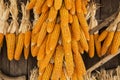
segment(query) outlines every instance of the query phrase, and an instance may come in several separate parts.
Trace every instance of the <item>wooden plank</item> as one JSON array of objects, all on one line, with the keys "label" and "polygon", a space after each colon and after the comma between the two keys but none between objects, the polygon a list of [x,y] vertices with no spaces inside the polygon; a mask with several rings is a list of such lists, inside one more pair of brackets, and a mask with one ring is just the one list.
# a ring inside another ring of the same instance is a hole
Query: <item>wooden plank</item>
[{"label": "wooden plank", "polygon": [[[100,14],[100,18],[103,20],[115,12],[116,12],[119,6],[119,0],[101,0],[101,5],[102,5]],[[106,68],[107,69],[112,68],[118,66],[119,62],[118,61],[119,59],[117,55],[116,57],[111,60],[102,66],[101,68]],[[112,64],[111,65],[111,63],[112,63]]]},{"label": "wooden plank", "polygon": [[24,58],[22,54],[20,61],[19,59],[19,61],[16,61],[14,60],[10,62],[10,75],[12,76],[16,76],[27,75],[27,62]]},{"label": "wooden plank", "polygon": [[3,43],[4,43],[3,45],[3,49],[1,51],[2,54],[0,55],[2,56],[1,60],[1,64],[2,68],[1,69],[3,70],[0,70],[4,73],[9,74],[10,68],[9,69],[10,64],[9,59],[8,61],[7,54],[6,43],[5,38]]},{"label": "wooden plank", "polygon": [[86,71],[88,72],[86,73],[91,73],[93,71],[97,68],[109,61],[109,60],[113,58],[119,54],[120,54],[120,48],[117,53],[113,55],[110,54],[105,57],[98,62]]}]

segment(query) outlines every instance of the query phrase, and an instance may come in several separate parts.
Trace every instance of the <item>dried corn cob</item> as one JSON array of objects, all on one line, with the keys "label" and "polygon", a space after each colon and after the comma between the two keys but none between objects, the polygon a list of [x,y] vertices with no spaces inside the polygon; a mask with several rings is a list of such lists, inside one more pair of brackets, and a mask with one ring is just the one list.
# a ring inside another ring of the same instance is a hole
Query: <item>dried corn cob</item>
[{"label": "dried corn cob", "polygon": [[120,36],[119,38],[120,34],[120,23],[118,23],[117,31],[115,33],[112,44],[111,45],[111,49],[110,53],[113,54],[117,53],[118,49],[120,45]]},{"label": "dried corn cob", "polygon": [[27,31],[26,33],[25,31],[25,35],[24,44],[27,49],[30,45],[31,35],[31,31]]},{"label": "dried corn cob", "polygon": [[99,41],[101,42],[102,41],[107,37],[108,33],[108,32],[109,31],[105,30],[99,35],[98,40]]},{"label": "dried corn cob", "polygon": [[47,36],[40,47],[37,57],[37,60],[41,60],[40,61],[44,59],[46,52],[45,54],[46,42],[48,38]]},{"label": "dried corn cob", "polygon": [[84,50],[81,45],[79,41],[78,43],[79,51],[81,54],[84,54]]},{"label": "dried corn cob", "polygon": [[46,0],[37,0],[36,5],[35,3],[34,9],[37,14],[40,14],[41,12],[41,8],[45,1]]},{"label": "dried corn cob", "polygon": [[44,22],[39,33],[39,35],[37,41],[37,46],[40,47],[47,33],[47,22]]},{"label": "dried corn cob", "polygon": [[54,53],[54,51],[51,51],[50,54],[46,54],[45,58],[43,60],[43,62],[42,60],[40,67],[41,65],[40,70],[42,70],[46,68],[46,67],[49,63],[50,59],[51,59]]},{"label": "dried corn cob", "polygon": [[27,47],[24,47],[24,56],[27,61],[29,55],[30,49],[30,45],[29,47],[25,48]]},{"label": "dried corn cob", "polygon": [[64,27],[68,25],[69,21],[69,13],[67,9],[66,9],[64,5],[63,4],[60,10],[60,18],[62,26],[64,26]]},{"label": "dried corn cob", "polygon": [[41,12],[44,13],[46,13],[48,11],[49,7],[47,5],[47,1],[43,4]]},{"label": "dried corn cob", "polygon": [[77,16],[81,25],[82,30],[83,29],[86,39],[89,40],[90,36],[89,38],[89,34],[88,30],[89,32],[88,25],[88,24],[83,13],[77,13]]},{"label": "dried corn cob", "polygon": [[49,54],[51,51],[49,46],[49,42],[51,37],[51,34],[48,34],[48,38],[46,44],[46,54]]},{"label": "dried corn cob", "polygon": [[67,10],[70,10],[72,7],[72,0],[64,0],[65,6]]},{"label": "dried corn cob", "polygon": [[51,22],[47,22],[47,32],[50,33],[54,30],[55,23],[56,21],[55,20]]},{"label": "dried corn cob", "polygon": [[77,75],[77,73],[75,69],[74,72],[72,76],[72,80],[78,80]]},{"label": "dried corn cob", "polygon": [[72,5],[72,9],[71,7],[70,12],[73,16],[74,15],[76,11],[75,4],[75,0],[73,0]]},{"label": "dried corn cob", "polygon": [[0,33],[0,48],[1,48],[3,43],[4,35],[3,33]]},{"label": "dried corn cob", "polygon": [[57,44],[58,38],[59,40],[60,30],[60,25],[58,24],[56,24],[54,29],[52,33],[51,34],[50,41],[49,39],[49,44],[50,50],[54,50]]},{"label": "dried corn cob", "polygon": [[75,53],[74,55],[74,60],[76,68],[77,74],[81,75],[82,76],[86,73],[86,69],[82,58],[80,54],[76,55]]},{"label": "dried corn cob", "polygon": [[72,49],[75,54],[79,54],[79,51],[78,42],[74,40],[72,40]]},{"label": "dried corn cob", "polygon": [[115,32],[109,32],[108,35],[105,40],[102,46],[101,51],[101,55],[103,56],[107,51],[113,39],[114,33]]},{"label": "dried corn cob", "polygon": [[37,40],[38,40],[39,33],[38,33],[34,35],[32,33],[31,42],[31,46],[33,46],[37,44]]},{"label": "dried corn cob", "polygon": [[66,65],[65,63],[66,67],[67,73],[69,77],[70,78],[71,78],[74,71],[74,64],[73,59],[72,50],[71,53],[67,54],[65,52],[65,59]]},{"label": "dried corn cob", "polygon": [[52,7],[52,6],[54,2],[54,0],[47,0],[47,5],[48,7]]},{"label": "dried corn cob", "polygon": [[80,27],[77,16],[75,14],[73,17],[72,29],[72,33],[73,39],[79,41],[81,37],[80,34]]},{"label": "dried corn cob", "polygon": [[69,12],[69,23],[72,24],[73,22],[73,17]]},{"label": "dried corn cob", "polygon": [[43,12],[35,24],[33,30],[32,29],[32,34],[35,34],[39,32],[43,23],[46,19],[48,15],[48,12],[44,13]]},{"label": "dried corn cob", "polygon": [[6,38],[7,48],[7,54],[8,58],[10,61],[13,60],[14,56],[15,48],[15,38],[16,40],[15,35],[14,33],[8,33],[10,34],[6,34]]},{"label": "dried corn cob", "polygon": [[35,57],[38,55],[38,52],[40,48],[41,47],[35,46],[32,53],[32,56]]},{"label": "dried corn cob", "polygon": [[81,31],[80,37],[81,35],[80,42],[80,43],[83,49],[84,49],[87,53],[89,49],[87,41],[83,31],[80,26],[80,33]]},{"label": "dried corn cob", "polygon": [[49,63],[44,72],[42,78],[42,80],[50,80],[50,78],[53,68],[53,64]]},{"label": "dried corn cob", "polygon": [[27,6],[27,10],[28,10],[32,9],[35,5],[37,0],[30,0],[30,2]]},{"label": "dried corn cob", "polygon": [[59,10],[61,8],[63,0],[54,0],[54,6],[56,10]]},{"label": "dried corn cob", "polygon": [[87,9],[85,3],[85,1],[84,0],[80,0],[83,2],[81,2],[82,8],[83,13],[86,14],[87,14]]},{"label": "dried corn cob", "polygon": [[[62,46],[59,45],[56,50],[55,58],[55,62],[52,75],[51,79],[54,80],[59,80],[59,79],[61,76],[62,71],[63,59],[64,55],[64,51],[62,47]],[[57,74],[57,75],[56,76],[56,74]]]},{"label": "dried corn cob", "polygon": [[93,34],[90,34],[90,40],[88,41],[89,47],[89,57],[93,58],[94,56],[94,38]]},{"label": "dried corn cob", "polygon": [[17,60],[19,60],[21,56],[23,47],[24,45],[24,33],[20,33],[18,37],[18,40],[17,45],[15,51],[14,59]]},{"label": "dried corn cob", "polygon": [[81,13],[82,11],[82,0],[75,0],[75,5],[76,11],[77,13]]},{"label": "dried corn cob", "polygon": [[67,80],[65,76],[63,69],[62,71],[60,80]]},{"label": "dried corn cob", "polygon": [[56,19],[58,11],[54,9],[56,8],[52,7],[51,6],[48,17],[48,21],[52,22],[53,21]]}]

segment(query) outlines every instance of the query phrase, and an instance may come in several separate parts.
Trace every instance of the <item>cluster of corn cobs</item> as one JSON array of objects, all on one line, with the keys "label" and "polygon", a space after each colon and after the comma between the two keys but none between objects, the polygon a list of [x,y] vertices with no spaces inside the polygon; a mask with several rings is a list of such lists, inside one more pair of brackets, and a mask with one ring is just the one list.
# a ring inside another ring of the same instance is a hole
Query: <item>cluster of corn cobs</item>
[{"label": "cluster of corn cobs", "polygon": [[35,20],[33,26],[31,41],[31,52],[33,57],[37,57],[39,70],[39,75],[38,80],[50,80],[48,79],[55,80],[64,80],[68,79],[77,80],[83,80],[83,76],[86,72],[85,66],[83,60],[81,56],[84,52],[84,51],[88,52],[89,48],[87,41],[90,39],[88,30],[89,30],[87,22],[85,15],[87,14],[87,8],[86,8],[89,1],[87,0],[31,0],[29,4],[27,6],[27,10],[29,10],[33,9],[34,14],[35,16]]},{"label": "cluster of corn cobs", "polygon": [[[119,20],[119,14],[117,17],[110,25],[106,30],[102,32],[99,37],[98,31],[93,34],[89,34],[89,30],[92,29],[98,25],[97,21],[95,17],[97,6],[96,8],[96,4],[92,3],[88,6],[88,5],[89,0],[30,0],[30,2],[26,4],[26,6],[22,3],[21,7],[22,11],[22,19],[19,28],[18,17],[18,11],[17,4],[16,0],[10,0],[10,7],[4,4],[3,0],[1,0],[0,3],[0,9],[1,11],[0,15],[0,19],[4,22],[0,23],[2,26],[0,29],[0,47],[2,46],[4,35],[5,35],[7,46],[7,51],[8,59],[11,60],[16,59],[14,60],[19,60],[21,56],[23,49],[24,51],[24,55],[25,59],[27,59],[31,48],[31,53],[33,57],[37,57],[39,70],[39,75],[38,80],[50,80],[48,79],[55,80],[65,80],[69,79],[74,80],[83,80],[83,76],[86,72],[85,66],[83,60],[81,56],[84,52],[88,52],[88,53],[91,58],[94,57],[95,49],[99,57],[103,56],[109,50],[112,54],[116,53],[119,47],[120,43],[119,37],[120,33],[119,32],[120,27],[119,29],[120,23],[118,26]],[[30,16],[29,12],[32,8],[33,9],[34,15],[33,27],[30,26],[32,26],[30,20],[29,21]],[[9,17],[9,13],[13,17],[9,25],[7,21]],[[88,18],[90,20],[89,27],[87,22]],[[102,47],[101,46],[101,41],[102,41],[104,40]],[[87,5],[89,8],[90,9],[87,9]]]}]

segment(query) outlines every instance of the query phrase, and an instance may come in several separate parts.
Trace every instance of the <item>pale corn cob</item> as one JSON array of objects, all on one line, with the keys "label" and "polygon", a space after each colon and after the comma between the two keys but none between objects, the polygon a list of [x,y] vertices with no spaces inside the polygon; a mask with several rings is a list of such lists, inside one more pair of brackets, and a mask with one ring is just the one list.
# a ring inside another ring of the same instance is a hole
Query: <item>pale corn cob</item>
[{"label": "pale corn cob", "polygon": [[39,33],[39,35],[37,41],[37,46],[40,47],[47,33],[47,22],[44,22]]},{"label": "pale corn cob", "polygon": [[15,51],[15,38],[16,40],[15,35],[14,33],[8,33],[10,34],[6,34],[6,38],[7,48],[7,54],[8,58],[10,61],[13,60]]},{"label": "pale corn cob", "polygon": [[[62,71],[63,59],[64,55],[64,51],[62,47],[62,46],[59,45],[56,50],[55,59],[55,61],[52,75],[51,79],[54,80],[59,80],[59,79],[61,76]],[[57,74],[57,75],[56,76],[56,74]]]},{"label": "pale corn cob", "polygon": [[58,11],[54,9],[56,8],[52,7],[51,6],[48,17],[48,21],[52,22],[53,21],[56,19]]},{"label": "pale corn cob", "polygon": [[24,44],[24,33],[20,33],[18,37],[18,39],[17,46],[16,46],[14,58],[15,60],[19,60],[21,56]]},{"label": "pale corn cob", "polygon": [[49,63],[46,68],[43,74],[42,79],[43,80],[50,80],[50,78],[53,68],[53,64]]}]

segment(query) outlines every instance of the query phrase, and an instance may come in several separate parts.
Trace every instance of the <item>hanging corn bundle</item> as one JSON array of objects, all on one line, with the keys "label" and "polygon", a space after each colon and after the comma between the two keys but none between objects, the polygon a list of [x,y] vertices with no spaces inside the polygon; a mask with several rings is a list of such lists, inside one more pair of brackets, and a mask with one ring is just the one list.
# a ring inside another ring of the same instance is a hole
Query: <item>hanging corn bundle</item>
[{"label": "hanging corn bundle", "polygon": [[19,26],[17,19],[18,19],[18,13],[17,4],[16,0],[10,0],[11,5],[10,6],[10,12],[12,16],[12,20],[6,34],[6,38],[7,48],[7,52],[8,58],[9,60],[13,60],[14,55],[15,51],[16,42],[16,38],[18,30],[18,26]]},{"label": "hanging corn bundle", "polygon": [[9,10],[8,5],[5,4],[3,0],[1,0],[0,3],[0,12],[1,10],[0,15],[0,25],[1,23],[0,32],[0,50],[3,44],[4,35],[6,34],[6,31],[9,25],[8,24],[7,20],[9,17]]},{"label": "hanging corn bundle", "polygon": [[103,41],[104,40],[101,50],[101,54],[100,52],[101,56],[105,55],[107,51],[110,47],[111,43],[112,43],[113,39],[117,26],[117,25],[120,20],[119,17],[120,19],[120,13],[119,13],[115,20],[110,24],[106,30],[102,32],[100,36],[98,38],[99,41]]},{"label": "hanging corn bundle", "polygon": [[30,16],[28,9],[27,11],[25,5],[22,3],[21,7],[23,15],[22,17],[22,21],[20,25],[18,37],[18,40],[15,51],[15,57],[14,55],[15,60],[19,60],[21,56],[23,48],[24,50],[24,55],[25,59],[28,59],[28,57],[30,49],[30,45],[31,33],[30,28],[31,30],[31,24],[29,20],[29,16]]},{"label": "hanging corn bundle", "polygon": [[[33,26],[31,44],[31,48],[32,56],[35,57],[37,56],[39,71],[39,80],[43,80],[41,79],[46,76],[46,80],[50,79],[47,77],[50,75],[46,75],[45,76],[48,65],[49,64],[51,63],[51,60],[53,60],[53,66],[54,66],[52,74],[50,77],[51,78],[54,80],[62,79],[61,75],[62,77],[63,75],[63,79],[68,79],[72,78],[73,74],[77,75],[75,74],[81,73],[80,75],[82,79],[82,77],[86,71],[85,68],[84,63],[83,61],[80,53],[84,54],[84,51],[88,52],[89,49],[88,42],[86,41],[90,40],[88,29],[88,24],[86,19],[85,16],[87,14],[87,10],[86,8],[89,1],[79,0],[46,0],[40,1],[42,0],[31,0],[29,4],[27,5],[27,9],[29,10],[33,9],[34,13],[34,14],[39,15],[39,19],[37,16],[37,20],[35,17],[35,22]],[[76,71],[76,73],[74,73],[74,68],[75,66],[79,66],[79,64],[83,64],[82,65],[81,67],[77,67],[77,70],[82,69],[80,70],[84,69],[83,71],[83,75],[80,71]],[[62,69],[63,65],[64,65],[64,71],[62,74]],[[74,60],[74,56],[76,58],[77,56],[76,63]],[[59,75],[55,75],[57,71],[58,72],[59,70]],[[61,63],[62,59],[65,64],[64,64]],[[65,57],[65,61],[63,58],[64,55]],[[80,62],[77,62],[77,60],[80,60]],[[61,59],[61,61],[58,60]],[[57,66],[60,65],[59,67]]]}]

